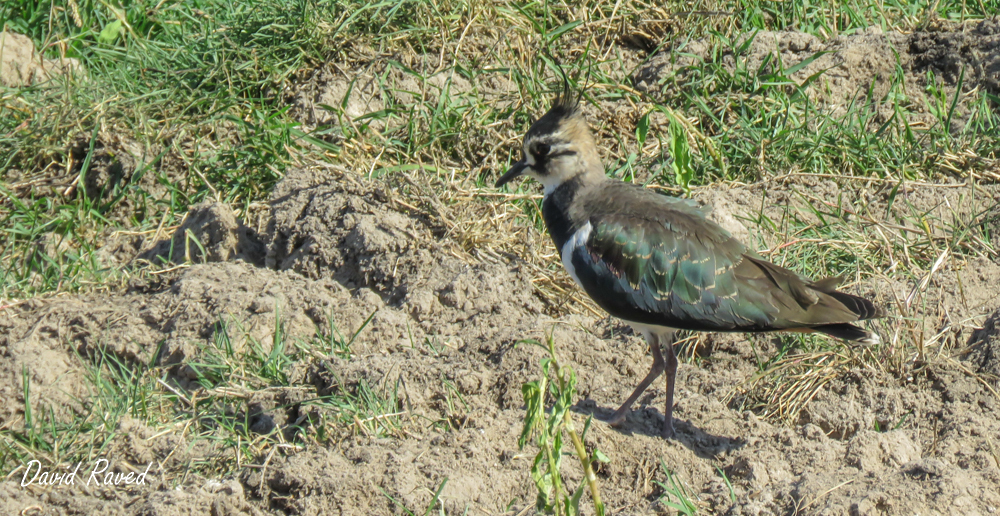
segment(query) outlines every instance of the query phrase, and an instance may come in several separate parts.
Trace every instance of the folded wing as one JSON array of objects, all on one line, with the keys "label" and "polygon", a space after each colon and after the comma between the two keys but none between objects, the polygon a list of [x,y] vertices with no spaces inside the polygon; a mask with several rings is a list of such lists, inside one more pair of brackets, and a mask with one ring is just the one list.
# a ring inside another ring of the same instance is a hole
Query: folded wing
[{"label": "folded wing", "polygon": [[690,201],[662,196],[651,191],[621,183],[623,188],[630,188],[628,206],[612,205],[600,200],[587,204],[591,230],[588,238],[574,247],[571,258],[575,273],[584,289],[611,314],[628,321],[702,331],[763,331],[789,329],[813,329],[848,338],[854,334],[848,328],[867,333],[846,323],[883,316],[883,312],[867,300],[834,290],[841,280],[833,278],[812,282],[786,269],[766,261],[747,249],[720,226],[706,218],[707,210]]}]

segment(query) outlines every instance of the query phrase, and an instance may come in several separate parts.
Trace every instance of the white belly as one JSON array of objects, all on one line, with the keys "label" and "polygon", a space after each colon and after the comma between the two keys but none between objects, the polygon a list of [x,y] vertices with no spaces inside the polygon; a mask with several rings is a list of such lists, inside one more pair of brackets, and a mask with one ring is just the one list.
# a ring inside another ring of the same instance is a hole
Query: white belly
[{"label": "white belly", "polygon": [[582,288],[582,284],[575,270],[572,260],[573,255],[576,249],[585,247],[590,234],[592,230],[592,225],[588,222],[575,232],[570,239],[565,242],[561,250],[561,256],[564,267],[578,286]]}]

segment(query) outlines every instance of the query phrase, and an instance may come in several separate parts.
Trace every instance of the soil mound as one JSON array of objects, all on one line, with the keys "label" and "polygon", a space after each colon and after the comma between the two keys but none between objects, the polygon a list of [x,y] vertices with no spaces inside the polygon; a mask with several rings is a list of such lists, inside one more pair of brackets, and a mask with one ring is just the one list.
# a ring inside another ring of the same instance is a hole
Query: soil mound
[{"label": "soil mound", "polygon": [[140,258],[150,262],[179,264],[188,263],[219,262],[239,259],[258,266],[263,265],[266,249],[254,231],[237,220],[229,207],[221,203],[208,201],[193,206],[183,221],[174,233],[173,237],[159,242],[150,249],[140,255]]}]

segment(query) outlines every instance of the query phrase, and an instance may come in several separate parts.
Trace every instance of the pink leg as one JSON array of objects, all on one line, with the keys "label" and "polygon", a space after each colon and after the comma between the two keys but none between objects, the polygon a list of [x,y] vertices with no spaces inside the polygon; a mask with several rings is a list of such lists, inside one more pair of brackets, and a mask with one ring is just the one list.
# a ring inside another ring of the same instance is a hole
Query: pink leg
[{"label": "pink leg", "polygon": [[[677,364],[677,360],[673,351],[674,331],[661,336],[650,332],[645,335],[653,357],[653,363],[649,372],[626,401],[618,408],[606,422],[612,425],[620,425],[625,419],[627,414],[634,403],[655,379],[666,370],[668,374],[667,381],[667,398],[666,425],[663,431],[663,436],[670,438],[673,434],[672,421],[671,417],[673,390]],[[660,347],[666,343],[667,357],[665,361]]]},{"label": "pink leg", "polygon": [[643,393],[654,380],[662,374],[665,364],[659,345],[659,338],[654,334],[647,334],[646,337],[653,356],[653,363],[648,373],[630,396],[614,413],[606,422],[612,425],[619,425],[624,421],[628,412],[633,404]]},{"label": "pink leg", "polygon": [[665,422],[662,431],[663,438],[671,439],[674,435],[673,420],[672,416],[673,406],[673,399],[678,361],[674,352],[673,345],[673,334],[667,339],[666,356],[666,395]]}]

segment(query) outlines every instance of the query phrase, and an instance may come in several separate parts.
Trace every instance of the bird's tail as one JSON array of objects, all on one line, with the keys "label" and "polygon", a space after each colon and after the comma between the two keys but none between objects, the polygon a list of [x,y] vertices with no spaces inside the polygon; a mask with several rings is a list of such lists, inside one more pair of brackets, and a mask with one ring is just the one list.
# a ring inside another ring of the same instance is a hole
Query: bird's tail
[{"label": "bird's tail", "polygon": [[827,293],[854,313],[858,315],[858,320],[863,320],[881,318],[886,316],[886,312],[882,308],[875,306],[870,300],[835,290]]},{"label": "bird's tail", "polygon": [[[868,331],[849,323],[836,323],[813,326],[812,329],[840,339],[857,342],[868,345],[880,343],[880,338],[876,333]],[[864,298],[838,291],[831,288],[825,292],[858,316],[858,320],[864,320],[884,317],[887,313],[881,308],[876,306],[870,301]]]}]

